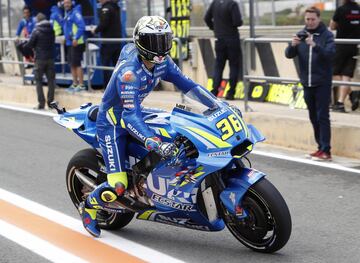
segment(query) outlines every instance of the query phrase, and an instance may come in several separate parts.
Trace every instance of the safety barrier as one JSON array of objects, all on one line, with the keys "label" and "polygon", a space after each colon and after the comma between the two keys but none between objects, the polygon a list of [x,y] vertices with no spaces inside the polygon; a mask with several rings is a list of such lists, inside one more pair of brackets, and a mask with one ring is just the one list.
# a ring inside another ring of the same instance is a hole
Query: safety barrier
[{"label": "safety barrier", "polygon": [[[9,56],[11,52],[10,53],[7,49],[5,44],[8,43],[7,48],[8,46],[8,50],[11,44],[14,48],[16,46],[16,42],[19,41],[25,41],[29,39],[23,38],[16,38],[2,37],[4,38],[0,38],[0,46],[1,44],[0,55],[1,59],[0,60],[0,64],[15,64],[20,65],[20,74],[23,79],[23,84],[25,84],[25,65],[30,65],[34,66],[34,62],[24,62],[23,60],[23,56],[16,51],[18,50],[15,50],[19,56],[21,60],[17,60],[16,58],[12,57],[11,60],[4,59],[2,58],[7,57]],[[60,62],[55,62],[55,65],[61,65],[62,67],[62,73],[66,72],[65,71],[65,67],[66,63],[65,58],[65,51],[64,38],[62,37],[57,37],[55,43],[60,44]]]},{"label": "safety barrier", "polygon": [[[254,44],[259,43],[290,43],[292,39],[290,38],[263,38],[248,38],[244,39],[242,47],[243,51],[243,69],[244,74],[243,78],[244,86],[244,91],[245,95],[244,99],[245,111],[253,111],[249,105],[249,84],[251,80],[269,81],[272,83],[284,83],[288,84],[291,83],[295,84],[300,83],[299,78],[289,78],[270,76],[266,76],[250,75],[245,73],[251,71],[251,67],[255,66],[255,51]],[[335,39],[335,44],[360,44],[360,39]],[[335,85],[344,85],[360,87],[360,82],[337,81],[333,80],[332,83],[332,87]]]},{"label": "safety barrier", "polygon": [[[134,39],[130,38],[87,38],[85,42],[85,54],[86,59],[85,59],[88,71],[88,75],[90,80],[90,76],[94,73],[94,69],[105,70],[111,70],[111,71],[115,69],[115,67],[101,66],[95,65],[97,64],[92,64],[90,58],[90,51],[89,47],[90,43],[115,43],[130,42]],[[177,48],[179,52],[179,58],[178,65],[181,70],[182,68],[183,59],[181,53],[182,44],[179,38],[175,38],[173,39],[177,44]],[[89,90],[93,89],[92,88],[91,83],[89,80],[88,85]]]}]

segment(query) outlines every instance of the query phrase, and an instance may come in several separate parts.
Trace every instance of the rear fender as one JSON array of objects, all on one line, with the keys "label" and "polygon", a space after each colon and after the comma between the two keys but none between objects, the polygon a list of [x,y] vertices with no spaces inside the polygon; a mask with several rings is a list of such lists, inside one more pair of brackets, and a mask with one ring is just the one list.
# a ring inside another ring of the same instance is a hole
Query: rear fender
[{"label": "rear fender", "polygon": [[231,214],[236,215],[239,219],[247,216],[247,212],[237,205],[240,204],[243,197],[251,185],[255,184],[258,181],[266,175],[261,172],[254,169],[244,168],[235,172],[230,175],[225,183],[226,187],[220,194],[220,199],[224,205]]}]

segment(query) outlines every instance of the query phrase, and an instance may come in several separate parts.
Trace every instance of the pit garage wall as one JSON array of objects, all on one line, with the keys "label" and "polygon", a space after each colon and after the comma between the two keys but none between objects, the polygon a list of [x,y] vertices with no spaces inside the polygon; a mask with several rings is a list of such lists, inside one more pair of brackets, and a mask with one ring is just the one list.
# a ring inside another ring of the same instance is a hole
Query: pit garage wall
[{"label": "pit garage wall", "polygon": [[[250,72],[249,75],[262,76],[268,76],[288,78],[299,78],[299,68],[297,59],[287,59],[284,54],[287,43],[258,43],[255,45],[256,57],[256,69]],[[192,38],[190,49],[190,59],[183,62],[183,72],[210,90],[212,89],[212,79],[215,60],[215,38]],[[296,108],[306,108],[303,98],[303,93],[301,84],[296,85],[292,84],[283,84],[261,83],[250,83],[249,99],[257,101],[265,101],[283,104],[287,105],[291,105]],[[229,73],[229,68],[227,63],[223,75],[224,80],[222,84],[224,88],[224,96],[229,88],[227,80]],[[240,79],[237,86],[235,97],[242,99],[244,96],[242,79]],[[354,81],[358,81],[359,75],[357,70]],[[242,74],[242,66],[239,72],[240,77]],[[247,57],[248,61],[250,57],[248,53]]]}]

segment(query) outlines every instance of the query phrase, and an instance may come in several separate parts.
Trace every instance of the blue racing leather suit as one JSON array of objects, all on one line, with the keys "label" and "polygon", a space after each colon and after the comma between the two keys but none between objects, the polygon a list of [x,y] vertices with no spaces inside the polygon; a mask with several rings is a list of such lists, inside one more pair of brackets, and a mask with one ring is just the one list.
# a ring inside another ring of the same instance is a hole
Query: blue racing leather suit
[{"label": "blue racing leather suit", "polygon": [[141,103],[145,98],[161,80],[172,82],[184,93],[191,91],[198,100],[210,108],[214,107],[216,98],[205,89],[183,75],[178,67],[169,56],[163,63],[155,65],[152,71],[148,70],[143,63],[135,45],[131,43],[126,45],[122,50],[118,62],[103,96],[102,102],[100,106],[97,121],[97,131],[99,140],[107,170],[107,177],[108,181],[98,186],[89,196],[86,203],[87,207],[98,209],[115,200],[117,195],[121,195],[127,187],[127,176],[125,170],[125,153],[126,137],[128,133],[143,143],[149,138],[156,137],[155,133],[146,125],[142,117],[141,108]]}]

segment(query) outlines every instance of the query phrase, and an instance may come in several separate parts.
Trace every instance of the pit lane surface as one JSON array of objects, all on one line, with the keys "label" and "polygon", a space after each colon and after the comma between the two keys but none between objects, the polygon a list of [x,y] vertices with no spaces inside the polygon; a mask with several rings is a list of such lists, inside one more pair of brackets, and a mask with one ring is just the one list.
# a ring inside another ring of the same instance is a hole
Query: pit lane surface
[{"label": "pit lane surface", "polygon": [[[186,262],[345,262],[357,262],[360,255],[360,178],[358,174],[260,156],[252,154],[251,159],[254,167],[268,174],[268,178],[283,195],[289,206],[293,222],[293,231],[289,243],[275,255],[265,255],[253,252],[242,245],[226,230],[212,233],[189,230],[155,223],[133,220],[124,230],[112,232],[118,236],[135,242]],[[65,186],[65,172],[68,160],[79,150],[88,147],[76,135],[54,123],[51,118],[27,113],[0,109],[0,188],[16,194],[74,218],[78,220],[78,215],[69,198]],[[0,237],[0,262],[47,262],[44,258],[3,237]]]}]

